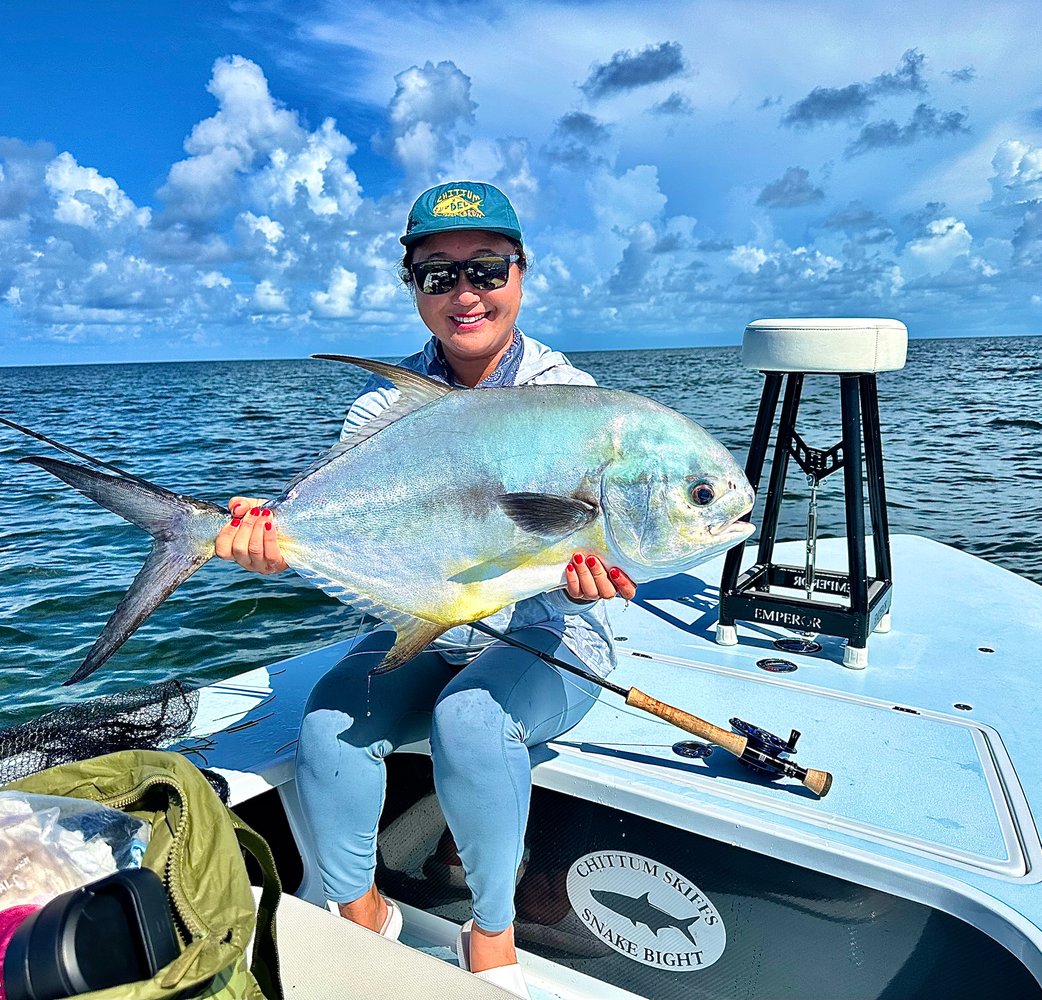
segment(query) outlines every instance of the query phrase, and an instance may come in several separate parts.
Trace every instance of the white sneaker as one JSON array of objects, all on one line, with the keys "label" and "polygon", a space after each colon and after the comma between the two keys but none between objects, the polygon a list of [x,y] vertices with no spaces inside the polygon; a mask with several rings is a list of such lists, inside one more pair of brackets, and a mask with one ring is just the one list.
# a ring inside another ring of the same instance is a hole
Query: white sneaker
[{"label": "white sneaker", "polygon": [[[477,978],[496,986],[524,1000],[531,1000],[520,964],[509,965],[473,973]],[[473,920],[468,920],[460,929],[456,944],[456,953],[460,968],[470,972],[469,961],[470,938]]]},{"label": "white sneaker", "polygon": [[[381,896],[387,908],[387,914],[384,922],[378,933],[389,940],[398,941],[403,928],[403,917],[399,906],[391,899]],[[327,899],[327,907],[334,915],[341,916],[338,903]]]}]

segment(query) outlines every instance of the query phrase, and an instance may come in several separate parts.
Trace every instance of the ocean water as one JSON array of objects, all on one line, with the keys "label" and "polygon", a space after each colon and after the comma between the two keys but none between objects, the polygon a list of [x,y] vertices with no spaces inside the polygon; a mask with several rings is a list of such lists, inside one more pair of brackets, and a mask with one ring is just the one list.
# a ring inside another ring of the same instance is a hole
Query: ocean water
[{"label": "ocean water", "polygon": [[[103,668],[76,689],[60,687],[82,660],[150,548],[148,537],[35,467],[16,462],[25,455],[57,452],[0,426],[0,728],[78,698],[174,677],[200,684],[272,662],[347,636],[357,627],[357,615],[289,573],[263,579],[214,560],[179,589]],[[233,493],[269,497],[336,440],[346,405],[364,381],[364,375],[346,365],[303,360],[278,361],[0,368],[0,413],[168,488],[224,504]],[[987,559],[1042,585],[1042,337],[912,341],[905,370],[880,375],[879,389],[891,531],[926,535]],[[573,354],[572,360],[603,384],[651,396],[699,421],[744,461],[763,381],[759,373],[741,368],[738,347]],[[826,448],[839,441],[838,388],[832,376],[806,380],[798,429],[811,446]],[[807,492],[801,474],[791,468],[779,539],[804,537]],[[842,534],[841,473],[825,484],[819,498],[820,534]]]}]

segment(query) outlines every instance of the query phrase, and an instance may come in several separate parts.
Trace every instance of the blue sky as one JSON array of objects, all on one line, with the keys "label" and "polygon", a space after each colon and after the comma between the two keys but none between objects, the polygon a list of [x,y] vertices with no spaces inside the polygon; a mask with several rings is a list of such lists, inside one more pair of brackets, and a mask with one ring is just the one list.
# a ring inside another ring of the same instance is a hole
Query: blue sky
[{"label": "blue sky", "polygon": [[435,182],[466,177],[497,182],[517,204],[533,259],[520,322],[527,333],[567,350],[738,343],[745,323],[765,316],[876,315],[903,318],[914,337],[1042,333],[1042,78],[1037,71],[1042,5],[1030,2],[981,4],[955,0],[911,4],[745,0],[477,4],[460,0],[304,3],[78,3],[6,4],[0,42],[0,344],[5,364],[296,356],[333,349],[385,357],[414,351],[426,336],[394,274],[403,219],[415,194]]}]

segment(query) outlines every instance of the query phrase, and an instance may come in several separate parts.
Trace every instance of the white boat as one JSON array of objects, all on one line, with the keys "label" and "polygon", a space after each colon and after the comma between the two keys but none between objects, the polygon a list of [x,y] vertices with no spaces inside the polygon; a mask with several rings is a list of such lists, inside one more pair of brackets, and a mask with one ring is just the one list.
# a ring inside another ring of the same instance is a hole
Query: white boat
[{"label": "white boat", "polygon": [[[689,573],[642,586],[632,606],[612,614],[621,662],[611,681],[640,689],[719,725],[735,715],[779,735],[800,730],[800,764],[832,773],[831,791],[821,799],[791,777],[769,780],[722,751],[691,744],[684,733],[605,694],[579,725],[533,758],[534,789],[526,861],[518,881],[516,937],[534,998],[880,998],[1042,997],[1042,851],[1035,816],[1042,800],[1039,657],[1042,646],[1042,587],[963,552],[919,536],[893,536],[891,630],[870,636],[868,669],[853,669],[845,640],[821,634],[816,652],[779,652],[776,643],[801,635],[770,622],[737,623],[738,645],[716,644],[722,557]],[[321,907],[324,901],[293,779],[296,731],[311,686],[349,650],[353,639],[203,688],[189,747],[205,740],[204,762],[229,779],[232,803],[272,841],[292,893]],[[441,841],[446,828],[433,793],[428,744],[404,747],[389,759],[389,798],[381,826],[378,883],[405,910],[404,944],[449,963],[458,926],[469,916],[467,892]],[[819,541],[816,565],[846,573],[848,548],[843,538]],[[805,544],[780,544],[778,562],[803,564]]]},{"label": "white boat", "polygon": [[[631,606],[612,612],[620,661],[612,682],[640,690],[720,725],[737,716],[775,734],[800,731],[799,764],[832,773],[829,794],[819,797],[794,778],[765,776],[606,692],[579,725],[532,757],[534,788],[526,858],[518,880],[516,933],[525,975],[535,999],[693,998],[834,1000],[1042,998],[1042,852],[1035,815],[1042,806],[1040,652],[1042,648],[1042,587],[973,556],[922,537],[898,534],[891,539],[893,587],[890,630],[870,636],[866,669],[851,669],[845,640],[819,634],[814,651],[780,651],[776,643],[805,637],[775,622],[737,623],[737,646],[716,642],[723,557],[685,574],[641,586]],[[328,913],[294,782],[294,753],[302,711],[313,685],[358,641],[351,639],[202,688],[190,733],[178,744],[198,762],[227,778],[232,806],[270,840],[289,894],[280,911],[287,997],[506,996],[456,969],[452,945],[470,906],[433,791],[428,744],[404,746],[388,760],[389,793],[380,831],[378,885],[401,904],[406,923],[400,944],[388,942]],[[844,539],[818,542],[816,565],[842,574],[849,549]],[[806,558],[803,541],[778,545],[778,560],[799,565]]]},{"label": "white boat", "polygon": [[[616,619],[621,663],[612,680],[633,685],[713,721],[740,714],[775,732],[801,729],[800,762],[833,772],[831,792],[819,800],[794,780],[765,781],[719,749],[703,759],[678,756],[671,748],[686,735],[605,695],[584,720],[535,762],[529,858],[519,884],[518,938],[533,997],[924,998],[1042,996],[1042,849],[1034,816],[1042,789],[1038,733],[1042,700],[1034,651],[1042,649],[1042,588],[984,561],[922,537],[893,537],[895,594],[892,631],[871,637],[871,665],[862,672],[842,667],[842,643],[822,637],[819,654],[784,653],[798,668],[785,674],[764,671],[757,662],[778,656],[772,642],[794,634],[778,627],[741,627],[738,647],[718,647],[713,636],[721,561],[650,586]],[[324,900],[292,780],[296,730],[310,687],[348,650],[344,642],[203,688],[193,735],[207,738],[204,763],[228,777],[232,801],[272,842],[291,892],[320,906]],[[381,840],[380,886],[404,904],[406,943],[449,961],[458,925],[469,916],[466,893],[430,860],[445,828],[432,793],[427,745],[414,745],[389,758],[389,798]],[[583,922],[582,888],[569,890],[586,865],[601,890],[649,900],[680,920],[698,912],[687,886],[707,900],[719,922],[693,929],[697,948],[673,927],[655,932],[626,918]],[[819,547],[821,563],[842,567],[844,545],[829,539]],[[658,866],[660,881],[631,867],[636,857]],[[780,555],[799,559],[803,547],[789,542]],[[681,880],[673,891],[661,879],[669,871]]]}]

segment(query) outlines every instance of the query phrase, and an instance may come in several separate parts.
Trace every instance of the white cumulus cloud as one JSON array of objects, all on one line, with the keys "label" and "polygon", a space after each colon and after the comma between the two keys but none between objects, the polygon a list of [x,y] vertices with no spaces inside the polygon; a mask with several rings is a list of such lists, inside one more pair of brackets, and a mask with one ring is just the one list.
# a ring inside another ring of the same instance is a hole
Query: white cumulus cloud
[{"label": "white cumulus cloud", "polygon": [[159,193],[175,218],[204,219],[219,214],[234,197],[237,179],[247,174],[257,165],[267,163],[275,150],[287,148],[296,151],[304,141],[304,134],[295,113],[281,107],[270,95],[264,74],[256,64],[240,56],[217,59],[207,90],[218,100],[219,109],[216,114],[196,125],[183,145],[190,158],[172,165],[166,183]]},{"label": "white cumulus cloud", "polygon": [[928,272],[935,273],[948,269],[959,257],[968,255],[972,245],[973,239],[964,222],[953,217],[946,217],[930,222],[927,227],[927,234],[910,242],[906,249],[908,255]]},{"label": "white cumulus cloud", "polygon": [[[195,125],[183,144],[188,157],[172,165],[154,208],[137,206],[114,179],[76,161],[71,153],[0,138],[0,302],[45,329],[54,340],[138,337],[142,328],[165,330],[170,336],[197,337],[200,324],[232,325],[245,322],[278,322],[293,314],[303,324],[312,316],[351,316],[360,276],[391,271],[400,206],[393,204],[393,224],[378,203],[368,201],[365,226],[354,225],[354,216],[367,202],[349,158],[357,149],[329,118],[313,131],[272,95],[260,66],[237,55],[216,59],[208,89],[218,103],[216,113]],[[233,286],[251,290],[235,295]]]},{"label": "white cumulus cloud", "polygon": [[1032,146],[1025,142],[1010,139],[999,145],[992,162],[995,172],[990,181],[993,192],[989,207],[1000,209],[1018,209],[1031,202],[1042,200],[1042,147]]},{"label": "white cumulus cloud", "polygon": [[444,61],[435,64],[429,61],[422,66],[413,66],[395,76],[396,90],[389,107],[390,144],[396,158],[408,174],[430,176],[438,174],[440,165],[451,160],[455,152],[468,144],[467,128],[473,124],[476,105],[471,98],[471,79],[452,62]]},{"label": "white cumulus cloud", "polygon": [[288,296],[286,292],[277,288],[270,280],[261,280],[255,288],[251,303],[254,311],[262,314],[283,313],[289,310]]},{"label": "white cumulus cloud", "polygon": [[741,270],[754,275],[769,260],[769,255],[762,248],[743,244],[735,248],[728,256],[728,261]]},{"label": "white cumulus cloud", "polygon": [[[344,125],[282,102],[258,63],[237,54],[216,59],[207,88],[214,104],[184,136],[183,150],[151,197],[60,147],[0,137],[0,344],[15,337],[83,344],[136,339],[143,359],[159,343],[175,357],[177,344],[239,344],[234,326],[294,328],[294,341],[257,340],[303,354],[314,339],[360,338],[359,348],[387,354],[414,349],[424,332],[395,276],[405,211],[419,190],[444,180],[488,180],[505,189],[519,211],[530,256],[522,323],[527,331],[564,348],[632,346],[634,336],[693,343],[703,333],[739,332],[748,319],[785,310],[797,314],[954,315],[989,332],[998,314],[1014,327],[1034,293],[1042,257],[1042,151],[1021,121],[986,122],[982,105],[971,110],[976,146],[959,158],[958,184],[931,185],[945,151],[916,150],[931,161],[918,185],[895,181],[895,161],[876,173],[866,159],[845,161],[843,130],[767,133],[759,95],[783,92],[780,81],[758,90],[729,57],[713,71],[705,45],[686,35],[681,42],[699,83],[695,114],[671,118],[668,131],[649,108],[676,85],[663,77],[661,91],[627,90],[592,106],[579,85],[593,66],[626,65],[611,54],[646,49],[644,10],[633,14],[625,40],[606,42],[602,31],[581,32],[591,15],[560,11],[572,37],[555,34],[527,79],[489,43],[507,30],[528,41],[536,37],[523,17],[509,12],[455,49],[431,49],[426,27],[411,48],[393,45],[403,28],[387,13],[382,45],[346,32],[342,39],[370,57],[321,91],[345,97],[348,84],[362,84],[342,106],[361,124]],[[865,66],[830,81],[813,65],[785,85],[788,103],[816,87],[873,78],[879,59],[866,56]],[[343,54],[331,35],[326,50],[309,52],[315,73],[341,66]],[[924,45],[919,76],[934,87],[942,56]],[[766,178],[815,180],[783,199]],[[952,135],[953,154],[967,144]]]},{"label": "white cumulus cloud", "polygon": [[354,300],[358,285],[357,275],[338,265],[332,272],[327,290],[312,292],[312,302],[315,314],[327,318],[346,318],[354,312]]},{"label": "white cumulus cloud", "polygon": [[103,177],[96,168],[80,166],[69,152],[63,152],[46,167],[45,178],[47,188],[54,200],[54,217],[57,221],[89,229],[101,226],[110,227],[126,219],[131,219],[135,225],[143,226],[148,224],[150,217],[149,209],[138,209],[113,178]]},{"label": "white cumulus cloud", "polygon": [[229,278],[217,271],[210,271],[200,276],[200,283],[207,288],[216,288],[214,287],[230,288],[231,282]]}]

